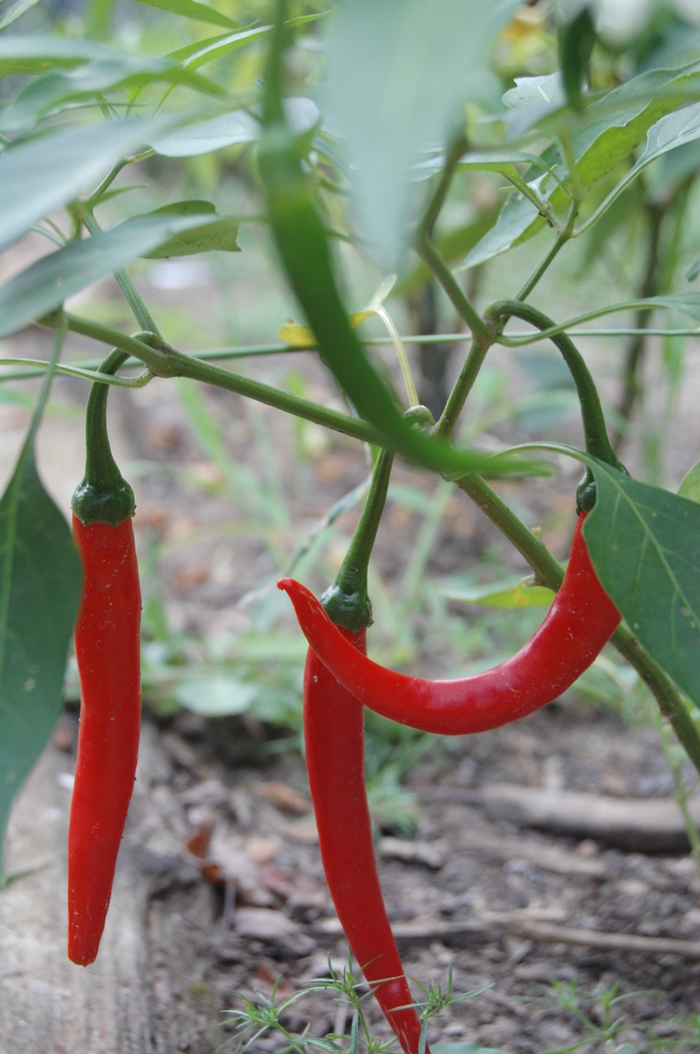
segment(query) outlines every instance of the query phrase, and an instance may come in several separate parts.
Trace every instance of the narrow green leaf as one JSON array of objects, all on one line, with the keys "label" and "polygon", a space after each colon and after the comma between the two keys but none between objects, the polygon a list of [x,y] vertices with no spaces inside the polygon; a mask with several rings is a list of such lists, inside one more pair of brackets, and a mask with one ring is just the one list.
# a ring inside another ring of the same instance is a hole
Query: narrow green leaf
[{"label": "narrow green leaf", "polygon": [[700,504],[700,460],[689,469],[681,482],[678,491],[679,496]]},{"label": "narrow green leaf", "polygon": [[96,180],[129,150],[142,144],[168,127],[168,121],[157,119],[146,121],[133,120],[125,121],[115,120],[104,124],[62,131],[6,149],[0,156],[0,183],[2,187],[0,198],[0,249],[4,248],[29,230],[45,215],[75,198],[84,186]]},{"label": "narrow green leaf", "polygon": [[441,594],[451,600],[471,604],[499,608],[507,608],[537,606],[550,606],[555,595],[553,591],[545,587],[527,583],[521,578],[515,577],[504,582],[480,586],[453,580],[444,580],[437,584]]},{"label": "narrow green leaf", "polygon": [[590,58],[596,37],[595,28],[589,7],[585,6],[574,18],[559,27],[559,56],[565,90],[568,103],[575,111],[583,110],[582,90],[586,77]]},{"label": "narrow green leaf", "polygon": [[505,0],[490,4],[471,0],[343,0],[329,41],[327,99],[332,122],[347,139],[350,155],[357,164],[354,175],[367,231],[385,263],[392,264],[405,240],[404,224],[414,191],[408,180],[409,170],[435,139],[443,140],[464,99],[484,100],[495,85],[488,68],[489,50],[497,29],[507,21],[516,4]]},{"label": "narrow green leaf", "polygon": [[599,499],[584,526],[583,533],[600,580],[643,646],[696,705],[700,706],[700,506],[695,502],[634,480],[599,462],[593,466]]},{"label": "narrow green leaf", "polygon": [[4,29],[15,21],[28,10],[36,4],[39,0],[17,0],[0,18],[0,30]]},{"label": "narrow green leaf", "polygon": [[217,10],[195,0],[133,0],[135,2],[187,18],[202,22],[223,26],[232,29],[241,29],[236,23]]},{"label": "narrow green leaf", "polygon": [[[181,62],[188,68],[197,68],[218,58],[222,57],[239,48],[269,35],[272,29],[270,25],[261,26],[257,25],[252,25],[232,34],[217,35],[206,40],[195,42],[168,54],[166,57],[174,61]],[[292,18],[286,24],[290,26],[300,26],[324,17],[330,12],[326,11]]]},{"label": "narrow green leaf", "polygon": [[125,266],[137,257],[146,255],[175,235],[207,223],[207,214],[187,216],[171,216],[167,215],[131,219],[107,231],[85,240],[77,241],[41,259],[0,288],[0,336],[5,336],[20,329],[34,318],[39,318],[60,306],[64,300],[103,277]]},{"label": "narrow green leaf", "polygon": [[56,67],[70,68],[92,60],[108,59],[120,54],[95,42],[74,38],[64,38],[30,34],[13,34],[0,37],[0,76],[11,76],[39,74]]},{"label": "narrow green leaf", "polygon": [[29,130],[43,117],[68,101],[92,97],[119,89],[140,89],[150,83],[163,82],[173,85],[183,85],[209,95],[220,96],[225,94],[222,89],[199,74],[189,72],[178,65],[159,59],[150,59],[144,56],[117,55],[113,57],[85,64],[73,70],[55,70],[28,84],[0,114],[0,129],[5,133],[14,133]]},{"label": "narrow green leaf", "polygon": [[240,224],[238,219],[233,217],[218,217],[213,204],[203,201],[183,201],[166,206],[147,215],[153,216],[174,215],[200,215],[204,220],[213,215],[216,219],[171,237],[158,248],[147,254],[147,258],[164,258],[189,255],[209,251],[239,252],[240,248],[237,242],[237,236]]},{"label": "narrow green leaf", "polygon": [[692,293],[676,294],[648,298],[644,303],[676,311],[700,322],[700,292],[690,292]]}]

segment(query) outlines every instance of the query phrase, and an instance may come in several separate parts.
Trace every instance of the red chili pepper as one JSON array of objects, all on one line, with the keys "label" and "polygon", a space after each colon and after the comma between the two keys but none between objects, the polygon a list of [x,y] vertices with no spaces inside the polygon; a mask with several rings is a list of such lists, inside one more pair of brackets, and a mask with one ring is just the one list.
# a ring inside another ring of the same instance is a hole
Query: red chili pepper
[{"label": "red chili pepper", "polygon": [[[323,867],[337,913],[351,949],[380,1006],[406,1054],[418,1054],[421,1028],[416,1011],[411,1007],[412,999],[384,905],[376,864],[370,815],[366,797],[364,763],[364,707],[342,687],[309,649],[304,676],[304,722],[307,769],[317,825]],[[339,629],[348,646],[364,653],[366,629],[355,633]]]},{"label": "red chili pepper", "polygon": [[522,717],[553,701],[574,682],[594,660],[619,624],[620,614],[603,589],[592,566],[581,530],[586,513],[580,515],[576,524],[569,561],[563,582],[545,619],[530,641],[512,658],[494,668],[468,678],[448,681],[431,681],[403,675],[377,665],[352,647],[330,620],[319,603],[305,587],[291,579],[282,579],[277,585],[290,594],[301,627],[312,649],[341,685],[367,707],[384,716],[417,729],[438,734],[457,735],[489,730]]},{"label": "red chili pepper", "polygon": [[75,629],[75,646],[81,686],[81,705],[77,761],[68,835],[68,903],[69,911],[68,956],[75,964],[88,965],[96,958],[110,900],[116,862],[134,784],[139,742],[141,699],[140,676],[140,628],[141,600],[132,521],[130,517],[116,527],[101,522],[84,525],[73,515],[73,532],[83,563],[84,580],[80,609]]},{"label": "red chili pepper", "polygon": [[[140,633],[141,599],[132,520],[135,498],[112,458],[106,430],[107,384],[93,383],[86,413],[87,457],[85,477],[73,496],[73,532],[83,563],[83,584],[81,602],[75,629],[75,647],[81,687],[81,704],[77,761],[68,832],[68,957],[78,965],[89,965],[96,958],[110,900],[116,862],[134,782],[139,742],[141,701],[140,674]],[[100,369],[104,373],[114,372],[127,356],[122,352],[111,352]]]}]

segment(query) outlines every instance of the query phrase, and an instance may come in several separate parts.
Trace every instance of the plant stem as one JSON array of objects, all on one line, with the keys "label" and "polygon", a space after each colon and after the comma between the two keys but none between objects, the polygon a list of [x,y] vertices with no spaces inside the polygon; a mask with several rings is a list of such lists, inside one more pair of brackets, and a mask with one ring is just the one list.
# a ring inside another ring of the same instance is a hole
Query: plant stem
[{"label": "plant stem", "polygon": [[436,433],[444,437],[449,438],[455,426],[469,394],[475,382],[491,343],[479,341],[475,338],[472,342],[470,349],[461,371],[453,387],[441,416],[436,426]]},{"label": "plant stem", "polygon": [[[589,370],[584,360],[569,337],[564,332],[549,337],[562,355],[575,383],[581,407],[587,452],[618,468],[619,463],[609,439],[598,392]],[[514,301],[499,301],[489,306],[487,314],[504,325],[509,318],[514,316],[533,325],[543,332],[549,330],[555,324],[546,315],[531,306]]]},{"label": "plant stem", "polygon": [[[632,633],[625,626],[619,626],[612,638],[611,643],[636,671],[652,693],[662,714],[669,720],[678,738],[696,769],[700,772],[700,734],[687,710],[680,692],[662,669],[642,647]],[[563,569],[543,543],[512,511],[487,482],[477,474],[472,474],[457,481],[458,487],[471,497],[484,513],[512,543],[531,566],[539,583],[557,591],[563,578]]]},{"label": "plant stem", "polygon": [[[638,373],[646,352],[647,340],[646,327],[651,318],[648,311],[638,310],[635,319],[635,326],[640,332],[631,339],[627,346],[622,374],[622,390],[616,409],[617,415],[628,423],[641,390]],[[660,236],[663,219],[666,211],[665,207],[653,202],[649,202],[644,205],[649,222],[649,241],[645,272],[637,294],[640,299],[645,299],[654,295],[657,291],[657,281],[660,262],[659,255]],[[616,427],[612,437],[613,446],[617,450],[622,444],[625,433]]]},{"label": "plant stem", "polygon": [[[160,336],[158,328],[128,273],[123,268],[114,272],[114,276],[122,291],[137,321],[143,330],[148,331]],[[103,232],[91,210],[83,209],[80,214],[81,221],[92,236]]]},{"label": "plant stem", "polygon": [[48,325],[56,324],[61,317],[67,317],[69,330],[124,350],[146,365],[156,377],[186,377],[232,391],[364,442],[380,445],[380,437],[372,426],[361,419],[340,413],[266,384],[177,352],[163,342],[155,348],[106,326],[68,314],[51,316],[41,321]]},{"label": "plant stem", "polygon": [[514,299],[518,301],[525,301],[549,267],[559,252],[572,236],[575,221],[578,211],[578,205],[574,200],[572,204],[567,222],[564,228],[560,230],[555,241],[546,255]]},{"label": "plant stem", "polygon": [[469,328],[475,339],[485,343],[490,341],[490,331],[457,282],[441,254],[432,241],[433,227],[446,198],[456,167],[467,146],[465,135],[460,134],[454,141],[448,152],[443,170],[418,229],[415,246],[418,253],[442,286],[459,315]]}]

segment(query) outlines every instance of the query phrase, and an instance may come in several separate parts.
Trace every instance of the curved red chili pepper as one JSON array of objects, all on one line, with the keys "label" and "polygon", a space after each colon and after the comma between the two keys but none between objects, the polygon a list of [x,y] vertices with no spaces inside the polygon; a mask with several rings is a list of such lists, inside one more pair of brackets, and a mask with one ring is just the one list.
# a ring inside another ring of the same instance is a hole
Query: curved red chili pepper
[{"label": "curved red chili pepper", "polygon": [[[418,1054],[421,1028],[417,1013],[411,1006],[412,999],[385,909],[377,871],[364,775],[364,710],[362,704],[342,687],[310,649],[307,657],[304,679],[304,725],[307,769],[317,825],[323,867],[337,913],[351,949],[373,991],[380,1006],[406,1054]],[[366,629],[354,634],[341,628],[339,632],[351,649],[364,653]]]},{"label": "curved red chili pepper", "polygon": [[107,523],[84,524],[73,514],[73,532],[82,559],[84,576],[81,603],[75,630],[75,647],[81,687],[81,705],[76,772],[71,805],[68,840],[68,957],[75,963],[86,966],[95,960],[105,922],[121,839],[134,784],[139,740],[141,701],[140,670],[140,633],[141,597],[131,516],[115,527]]},{"label": "curved red chili pepper", "polygon": [[305,587],[291,579],[281,579],[278,586],[289,593],[301,627],[311,647],[341,685],[372,711],[414,728],[438,734],[455,735],[485,731],[516,720],[553,701],[574,682],[594,660],[619,624],[620,614],[603,589],[592,566],[581,530],[585,515],[581,513],[576,524],[568,566],[560,588],[545,619],[530,641],[512,658],[494,668],[465,679],[433,681],[406,676],[384,668],[359,653],[334,626],[315,597]]}]

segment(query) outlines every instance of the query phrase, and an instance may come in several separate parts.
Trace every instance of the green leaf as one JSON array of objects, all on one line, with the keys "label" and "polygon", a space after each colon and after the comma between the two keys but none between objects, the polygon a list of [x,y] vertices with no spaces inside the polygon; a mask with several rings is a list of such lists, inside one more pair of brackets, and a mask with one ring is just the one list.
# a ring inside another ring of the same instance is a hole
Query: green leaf
[{"label": "green leaf", "polygon": [[515,577],[504,582],[480,586],[454,580],[442,581],[437,585],[441,594],[451,600],[477,605],[500,608],[539,606],[550,606],[556,593],[546,587],[530,584],[521,578]]},{"label": "green leaf", "polygon": [[68,101],[92,97],[119,89],[140,89],[150,83],[159,82],[183,85],[209,95],[221,96],[226,92],[199,74],[189,72],[179,65],[160,59],[150,59],[144,56],[132,56],[115,53],[112,57],[89,63],[72,70],[55,70],[28,84],[0,114],[0,129],[5,133],[25,131],[30,129],[42,118]]},{"label": "green leaf", "polygon": [[189,200],[171,204],[146,215],[152,216],[173,215],[199,215],[203,217],[215,215],[216,219],[181,233],[169,239],[158,248],[147,254],[148,258],[164,258],[189,255],[209,251],[239,252],[240,248],[237,242],[239,219],[232,217],[218,217],[214,206],[210,202]]},{"label": "green leaf", "polygon": [[385,263],[392,265],[405,240],[404,224],[415,188],[408,183],[409,169],[434,140],[443,140],[465,99],[484,100],[495,83],[488,69],[489,48],[498,29],[507,22],[516,4],[508,0],[487,4],[472,0],[344,0],[328,44],[328,109],[333,123],[347,139],[351,158],[356,162],[356,184],[366,228]]},{"label": "green leaf", "polygon": [[[233,34],[224,34],[195,42],[168,54],[166,57],[174,61],[181,62],[188,68],[197,68],[257,40],[268,36],[272,30],[272,26],[268,25],[262,26],[254,25],[241,30]],[[287,26],[300,26],[324,17],[329,12],[320,12],[314,14],[301,16],[288,20]]]},{"label": "green leaf", "polygon": [[232,29],[241,29],[236,23],[214,8],[210,7],[195,0],[133,0],[135,2],[187,18],[202,22],[223,26]]},{"label": "green leaf", "polygon": [[103,277],[123,267],[137,257],[146,255],[176,235],[207,222],[207,214],[184,216],[166,216],[153,215],[127,221],[91,238],[75,242],[41,259],[0,288],[0,336],[5,336],[20,329],[34,318],[39,318],[59,307],[64,300]]},{"label": "green leaf", "polygon": [[2,869],[2,842],[13,797],[45,746],[63,706],[61,694],[67,650],[77,612],[81,579],[80,562],[66,521],[40,482],[31,447],[24,450],[8,487],[0,502],[0,873]]},{"label": "green leaf", "polygon": [[90,61],[114,57],[117,52],[93,42],[74,38],[65,38],[36,35],[12,34],[0,38],[0,76],[11,76],[37,74],[42,74],[55,67],[71,68]]},{"label": "green leaf", "polygon": [[99,125],[66,130],[8,148],[0,156],[0,181],[2,188],[0,199],[0,249],[7,246],[29,230],[44,216],[75,198],[85,185],[95,181],[130,149],[140,145],[167,127],[168,122],[157,119],[146,121],[113,121]]},{"label": "green leaf", "polygon": [[15,21],[28,10],[36,4],[39,0],[17,0],[0,18],[0,30],[4,29]]},{"label": "green leaf", "polygon": [[152,144],[154,150],[160,155],[170,157],[185,157],[202,155],[234,145],[253,142],[260,138],[260,124],[245,111],[233,111],[222,116],[180,128]]},{"label": "green leaf", "polygon": [[695,502],[700,503],[700,462],[698,462],[690,468],[684,477],[678,489],[679,496]]},{"label": "green leaf", "polygon": [[[683,101],[683,93],[696,91],[700,72],[700,63],[694,62],[680,69],[649,71],[631,79],[588,106],[583,116],[572,124],[572,147],[580,182],[586,189],[609,173],[644,140],[651,127]],[[527,198],[513,194],[503,209],[497,224],[468,255],[457,270],[464,270],[477,265],[529,239],[543,227],[546,221]],[[680,120],[676,134],[686,136],[676,140],[668,127],[661,126],[659,138],[653,137],[646,163],[690,139],[690,130],[680,133],[685,109],[670,115]],[[554,211],[559,213],[569,204],[566,195],[557,185],[548,195]],[[534,169],[524,175],[524,180],[539,189],[548,182],[538,169]],[[549,168],[562,162],[556,147],[551,146],[541,156]],[[517,110],[518,117],[531,111],[534,116],[532,123],[537,124],[542,114],[542,105]],[[641,170],[635,167],[634,175],[621,181],[615,193],[616,197]],[[521,122],[520,131],[525,129],[527,122]]]},{"label": "green leaf", "polygon": [[595,507],[587,518],[583,531],[593,563],[603,585],[643,646],[696,705],[700,706],[700,507],[694,502],[629,478],[601,462],[595,462],[593,466],[598,496]]},{"label": "green leaf", "polygon": [[695,320],[700,320],[700,292],[675,294],[647,298],[643,303],[655,305],[659,307],[677,311]]},{"label": "green leaf", "polygon": [[242,714],[249,710],[259,692],[259,687],[233,678],[219,675],[212,675],[200,677],[190,677],[180,682],[176,687],[174,693],[176,699],[184,707],[198,714],[209,717],[218,717]]},{"label": "green leaf", "polygon": [[562,69],[563,81],[568,103],[575,110],[580,112],[583,108],[582,89],[585,81],[591,54],[596,38],[595,28],[589,7],[585,6],[574,18],[559,27],[558,37],[560,65]]}]

